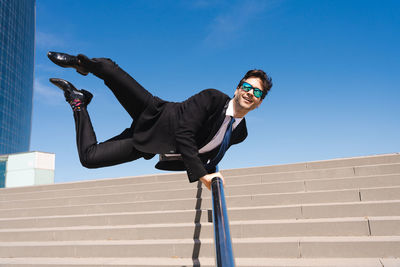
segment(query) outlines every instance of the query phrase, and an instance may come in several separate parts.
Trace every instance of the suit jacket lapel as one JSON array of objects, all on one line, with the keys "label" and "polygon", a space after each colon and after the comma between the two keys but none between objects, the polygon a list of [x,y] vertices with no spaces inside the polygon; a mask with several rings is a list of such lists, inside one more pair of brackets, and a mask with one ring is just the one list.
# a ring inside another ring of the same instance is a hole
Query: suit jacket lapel
[{"label": "suit jacket lapel", "polygon": [[[229,147],[234,144],[240,143],[241,142],[246,138],[248,134],[246,124],[246,122],[244,118],[239,124],[232,132],[231,138],[230,140]],[[203,158],[210,159],[214,158],[217,154],[219,150],[220,146],[215,147],[212,151],[205,153],[207,154],[202,154],[206,157]]]},{"label": "suit jacket lapel", "polygon": [[207,138],[203,145],[208,144],[216,134],[220,128],[225,119],[226,115],[226,111],[228,107],[230,99],[228,99],[225,104],[221,113],[220,114],[216,123],[213,123],[213,127],[211,131],[211,133]]},{"label": "suit jacket lapel", "polygon": [[243,119],[239,124],[232,132],[231,138],[230,141],[230,145],[242,142],[247,136],[248,133],[247,132],[246,121],[244,117]]}]

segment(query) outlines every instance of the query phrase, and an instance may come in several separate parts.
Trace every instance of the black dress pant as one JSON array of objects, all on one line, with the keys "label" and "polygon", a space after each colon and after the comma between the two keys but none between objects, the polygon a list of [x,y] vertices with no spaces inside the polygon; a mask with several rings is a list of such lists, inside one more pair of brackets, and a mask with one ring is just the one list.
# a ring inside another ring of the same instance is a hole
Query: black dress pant
[{"label": "black dress pant", "polygon": [[[115,165],[135,160],[142,157],[150,158],[154,155],[144,153],[135,149],[132,143],[133,129],[129,128],[122,132],[121,134],[101,143],[98,142],[88,113],[86,107],[82,107],[80,111],[74,111],[74,117],[76,129],[76,138],[79,157],[82,165],[88,168],[95,168]],[[89,71],[99,78],[103,79],[105,84],[110,88],[120,103],[133,119],[136,120],[151,101],[152,95],[128,74],[120,68],[114,62],[109,59],[103,58],[93,58],[87,67]]]}]

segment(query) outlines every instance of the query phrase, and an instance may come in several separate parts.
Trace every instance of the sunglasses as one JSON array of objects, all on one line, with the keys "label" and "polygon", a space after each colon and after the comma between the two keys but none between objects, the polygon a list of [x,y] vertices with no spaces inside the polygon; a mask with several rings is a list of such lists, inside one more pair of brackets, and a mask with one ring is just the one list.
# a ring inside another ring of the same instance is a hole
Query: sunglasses
[{"label": "sunglasses", "polygon": [[264,91],[261,90],[261,89],[253,87],[251,84],[245,82],[241,85],[241,89],[245,91],[246,92],[248,92],[253,89],[253,95],[257,98],[259,98],[263,96],[264,95]]}]

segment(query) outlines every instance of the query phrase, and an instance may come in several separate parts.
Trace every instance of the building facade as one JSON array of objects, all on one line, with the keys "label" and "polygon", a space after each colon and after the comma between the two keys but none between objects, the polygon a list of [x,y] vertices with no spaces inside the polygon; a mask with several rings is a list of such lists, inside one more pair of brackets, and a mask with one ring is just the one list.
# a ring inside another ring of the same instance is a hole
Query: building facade
[{"label": "building facade", "polygon": [[35,185],[50,184],[54,183],[55,155],[54,153],[48,153],[36,151],[29,151],[31,152],[17,153],[6,155],[0,155],[0,189],[6,187],[32,186]]},{"label": "building facade", "polygon": [[35,0],[0,0],[0,154],[7,154],[28,151],[30,143],[33,93],[34,61],[35,19]]}]

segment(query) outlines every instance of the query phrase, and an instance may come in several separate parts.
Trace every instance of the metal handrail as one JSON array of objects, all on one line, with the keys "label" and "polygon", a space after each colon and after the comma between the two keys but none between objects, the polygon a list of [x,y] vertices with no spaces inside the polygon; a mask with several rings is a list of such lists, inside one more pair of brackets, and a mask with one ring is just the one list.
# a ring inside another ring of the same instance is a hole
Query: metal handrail
[{"label": "metal handrail", "polygon": [[216,258],[216,266],[221,267],[228,267],[235,266],[234,256],[233,255],[232,244],[228,219],[225,199],[222,179],[218,177],[215,177],[212,179],[211,186],[213,209],[214,235]]}]

